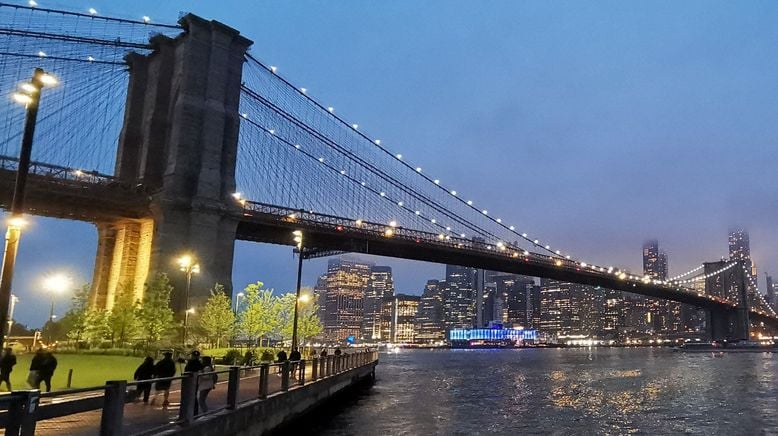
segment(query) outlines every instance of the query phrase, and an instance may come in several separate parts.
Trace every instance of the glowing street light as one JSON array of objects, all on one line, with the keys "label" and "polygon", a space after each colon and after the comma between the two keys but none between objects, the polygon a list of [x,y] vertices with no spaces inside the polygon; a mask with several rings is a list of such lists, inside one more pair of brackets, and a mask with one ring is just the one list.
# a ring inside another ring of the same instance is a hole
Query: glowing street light
[{"label": "glowing street light", "polygon": [[[65,274],[58,273],[45,278],[43,282],[43,288],[50,293],[50,305],[49,322],[52,324],[55,318],[54,312],[55,298],[72,288],[72,280]],[[49,330],[49,343],[52,343],[52,326],[50,323]]]},{"label": "glowing street light", "polygon": [[183,334],[183,345],[186,346],[186,341],[188,325],[188,320],[189,310],[195,310],[190,308],[190,299],[191,279],[193,274],[199,274],[200,270],[200,267],[193,256],[189,254],[180,256],[177,262],[181,271],[185,273],[186,277],[185,302],[185,307],[188,309],[185,310]]},{"label": "glowing street light", "polygon": [[23,223],[23,206],[24,194],[30,163],[34,135],[40,101],[41,91],[45,86],[51,86],[57,84],[57,79],[40,68],[36,68],[29,83],[21,84],[20,91],[13,95],[15,100],[25,105],[26,113],[16,177],[10,210],[11,218],[8,222],[2,268],[0,275],[0,338],[5,338],[11,297],[11,290],[15,265],[15,261]]},{"label": "glowing street light", "polygon": [[190,314],[193,315],[195,314],[195,310],[193,307],[186,310],[185,311],[184,327],[183,338],[183,342],[184,346],[186,345],[188,329],[188,319]]},{"label": "glowing street light", "polygon": [[240,301],[244,296],[245,294],[242,292],[240,292],[236,294],[234,311],[236,315],[237,315],[239,308]]},{"label": "glowing street light", "polygon": [[299,229],[292,232],[293,236],[293,240],[296,244],[298,253],[298,264],[296,288],[296,297],[294,309],[292,340],[291,349],[293,351],[297,349],[298,336],[297,332],[298,326],[298,311],[301,298],[300,292],[301,290],[301,280],[303,261],[304,246],[303,233]]}]

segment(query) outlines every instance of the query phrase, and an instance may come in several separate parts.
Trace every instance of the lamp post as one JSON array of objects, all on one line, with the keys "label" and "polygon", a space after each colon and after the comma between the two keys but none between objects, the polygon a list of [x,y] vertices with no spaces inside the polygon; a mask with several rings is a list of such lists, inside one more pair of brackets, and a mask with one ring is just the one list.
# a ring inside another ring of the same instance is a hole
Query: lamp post
[{"label": "lamp post", "polygon": [[44,86],[56,85],[57,81],[55,77],[47,73],[42,68],[36,68],[30,81],[21,85],[21,91],[14,94],[14,99],[18,102],[24,104],[26,109],[25,121],[14,189],[10,211],[12,216],[8,222],[2,268],[0,275],[0,338],[5,338],[9,309],[11,302],[11,290],[16,258],[22,227],[24,223],[23,214],[24,191],[29,170],[33,140],[36,123],[41,91]]},{"label": "lamp post", "polygon": [[19,298],[15,295],[11,294],[10,305],[8,319],[8,327],[6,335],[6,340],[11,337],[11,333],[13,322],[13,314],[15,309],[15,305],[19,302]]},{"label": "lamp post", "polygon": [[293,233],[295,242],[297,243],[298,255],[297,283],[296,286],[296,296],[294,310],[292,341],[291,348],[293,352],[297,348],[298,336],[297,334],[299,306],[300,301],[301,279],[303,260],[303,252],[304,248],[303,241],[303,233],[299,230],[295,230]]},{"label": "lamp post", "polygon": [[239,305],[241,300],[244,296],[244,292],[240,292],[236,294],[235,304],[234,311],[235,315],[237,315],[239,310]]},{"label": "lamp post", "polygon": [[183,333],[183,345],[186,346],[188,331],[188,318],[190,314],[194,314],[196,309],[192,308],[188,308],[185,312],[184,332]]},{"label": "lamp post", "polygon": [[66,291],[71,285],[71,279],[67,276],[63,274],[55,274],[44,279],[43,286],[45,290],[49,292],[50,296],[50,309],[49,318],[48,341],[50,345],[53,341],[52,334],[52,324],[55,318],[54,311],[55,300],[56,296]]},{"label": "lamp post", "polygon": [[185,302],[184,326],[183,331],[183,345],[186,346],[186,342],[188,325],[188,320],[189,310],[193,310],[190,306],[190,299],[191,279],[193,274],[197,274],[201,271],[199,265],[192,256],[187,254],[182,256],[178,259],[179,269],[186,274]]}]

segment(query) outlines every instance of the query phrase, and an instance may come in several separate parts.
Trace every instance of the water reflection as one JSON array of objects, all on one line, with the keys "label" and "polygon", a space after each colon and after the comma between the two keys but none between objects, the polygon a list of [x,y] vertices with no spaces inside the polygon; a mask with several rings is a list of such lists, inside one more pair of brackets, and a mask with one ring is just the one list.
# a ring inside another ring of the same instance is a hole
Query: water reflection
[{"label": "water reflection", "polygon": [[306,421],[306,432],[313,422],[315,432],[332,435],[414,434],[627,434],[636,432],[655,434],[769,434],[778,432],[778,356],[755,354],[727,355],[721,358],[672,352],[666,349],[635,349],[407,351],[381,357],[376,385],[347,406]]}]

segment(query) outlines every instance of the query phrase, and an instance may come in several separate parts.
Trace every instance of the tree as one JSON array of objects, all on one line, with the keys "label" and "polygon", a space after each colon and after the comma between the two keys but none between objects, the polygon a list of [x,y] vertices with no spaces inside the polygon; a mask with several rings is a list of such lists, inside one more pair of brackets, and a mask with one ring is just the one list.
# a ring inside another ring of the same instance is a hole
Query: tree
[{"label": "tree", "polygon": [[87,311],[86,318],[86,328],[84,334],[84,340],[94,345],[100,344],[104,340],[110,337],[111,331],[108,322],[109,313],[103,309],[91,309]]},{"label": "tree", "polygon": [[234,332],[236,318],[231,306],[231,299],[226,294],[222,285],[217,283],[211,290],[211,295],[206,302],[201,312],[198,323],[208,339],[218,348],[222,339],[230,337]]},{"label": "tree", "polygon": [[[297,328],[298,338],[298,344],[303,344],[307,340],[312,338],[319,334],[323,331],[323,326],[317,314],[318,310],[318,296],[314,294],[312,288],[301,288],[301,295],[313,295],[312,300],[305,302],[301,301],[298,307],[298,324]],[[280,326],[278,334],[282,340],[290,340],[293,335],[295,294],[290,292],[280,297],[277,317],[280,321]]]},{"label": "tree", "polygon": [[170,307],[170,301],[173,288],[166,274],[160,273],[151,281],[145,285],[144,298],[138,311],[138,319],[141,325],[141,330],[149,344],[158,342],[166,332],[170,330],[173,326],[174,315]]},{"label": "tree", "polygon": [[67,339],[75,342],[77,347],[80,342],[86,339],[85,336],[89,325],[88,321],[89,303],[90,285],[87,284],[75,292],[72,298],[70,307],[63,317],[60,322],[62,323],[65,330]]},{"label": "tree", "polygon": [[139,306],[138,302],[134,297],[134,286],[132,280],[119,287],[114,304],[107,318],[107,321],[110,332],[111,343],[112,347],[117,343],[121,347],[130,339],[136,336],[139,329],[138,316],[138,310]]},{"label": "tree", "polygon": [[262,336],[266,336],[275,330],[277,323],[274,307],[277,303],[273,295],[273,289],[262,289],[263,283],[258,281],[257,283],[248,285],[244,290],[244,304],[245,308],[240,314],[238,326],[240,332],[256,344]]}]

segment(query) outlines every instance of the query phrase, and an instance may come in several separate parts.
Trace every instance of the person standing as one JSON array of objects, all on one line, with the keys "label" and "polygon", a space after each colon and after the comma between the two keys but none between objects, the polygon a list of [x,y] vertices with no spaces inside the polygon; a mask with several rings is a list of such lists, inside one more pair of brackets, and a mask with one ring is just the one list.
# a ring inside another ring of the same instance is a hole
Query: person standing
[{"label": "person standing", "polygon": [[200,359],[200,352],[196,350],[191,352],[191,356],[189,360],[188,360],[184,369],[184,372],[199,373],[203,368],[203,364]]},{"label": "person standing", "polygon": [[[148,355],[134,373],[134,380],[139,381],[152,379],[154,375],[154,359]],[[151,383],[138,383],[136,387],[136,398],[140,398],[141,392],[143,395],[143,402],[148,404],[151,388]]]},{"label": "person standing", "polygon": [[43,351],[43,360],[40,367],[39,372],[40,375],[37,388],[39,389],[41,380],[45,384],[46,388],[46,392],[51,392],[51,382],[53,375],[58,363],[56,358],[54,356],[50,351]]},{"label": "person standing", "polygon": [[[176,371],[175,362],[172,357],[172,351],[165,351],[163,354],[164,357],[154,365],[154,378],[166,378],[175,376]],[[160,381],[157,381],[155,387],[155,396],[152,400],[152,405],[161,391],[164,397],[163,404],[164,409],[169,406],[169,393],[171,384],[171,380],[164,380]]]},{"label": "person standing", "polygon": [[214,388],[217,381],[218,375],[214,373],[214,370],[211,357],[205,356],[202,363],[203,367],[199,376],[198,383],[198,397],[199,413],[205,413],[209,410],[206,402],[208,395]]},{"label": "person standing", "polygon": [[289,355],[289,359],[291,363],[291,373],[292,378],[296,378],[295,376],[297,373],[298,364],[300,363],[301,357],[301,353],[297,350],[299,349],[293,349]]},{"label": "person standing", "polygon": [[17,363],[17,359],[13,352],[12,348],[8,347],[4,349],[4,352],[1,359],[0,357],[0,385],[5,382],[9,392],[13,390],[12,389],[10,379],[10,375],[12,371],[13,367]]}]

